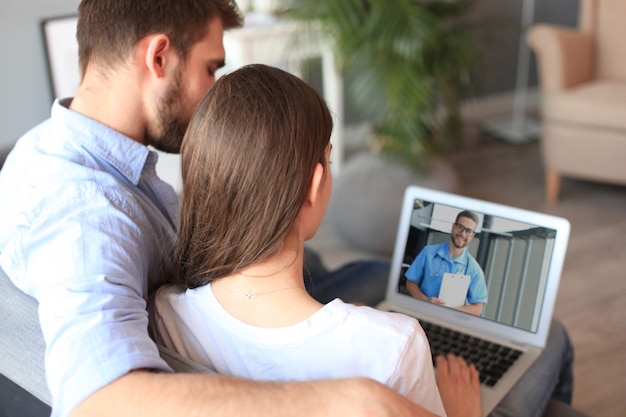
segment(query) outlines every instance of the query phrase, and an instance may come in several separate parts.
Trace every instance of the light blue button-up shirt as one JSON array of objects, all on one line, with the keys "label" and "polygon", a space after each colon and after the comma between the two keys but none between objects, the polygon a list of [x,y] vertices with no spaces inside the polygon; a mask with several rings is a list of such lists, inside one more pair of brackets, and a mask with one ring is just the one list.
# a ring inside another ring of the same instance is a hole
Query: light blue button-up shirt
[{"label": "light blue button-up shirt", "polygon": [[168,255],[174,240],[178,213],[178,199],[173,189],[157,177],[155,170],[158,155],[143,145],[65,107],[68,103],[54,102],[50,119],[37,126],[19,140],[0,173],[0,264],[16,286],[39,301],[39,317],[46,343],[46,374],[53,402],[53,416],[66,416],[89,395],[133,369],[148,368],[170,371],[147,332],[148,322],[146,303],[149,291],[162,283],[172,269]]},{"label": "light blue button-up shirt", "polygon": [[457,258],[452,258],[449,249],[449,243],[447,242],[442,244],[427,246],[422,249],[409,268],[405,273],[405,277],[419,286],[421,291],[428,297],[438,297],[443,278],[444,273],[462,274],[470,276],[470,283],[466,300],[466,304],[483,303],[487,302],[488,295],[485,282],[484,274],[477,261],[470,255],[466,248]]}]

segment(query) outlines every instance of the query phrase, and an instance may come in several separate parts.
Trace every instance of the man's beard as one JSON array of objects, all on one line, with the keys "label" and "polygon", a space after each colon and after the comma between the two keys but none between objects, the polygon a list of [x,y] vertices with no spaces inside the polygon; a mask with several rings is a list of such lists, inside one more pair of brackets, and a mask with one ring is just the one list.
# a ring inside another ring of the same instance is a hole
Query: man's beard
[{"label": "man's beard", "polygon": [[188,117],[182,120],[184,112],[182,102],[183,90],[182,81],[182,70],[179,70],[174,80],[164,93],[157,104],[157,115],[158,119],[152,129],[148,128],[146,135],[146,143],[161,151],[168,153],[179,153],[184,135],[189,123]]},{"label": "man's beard", "polygon": [[462,249],[466,247],[468,242],[467,242],[462,238],[458,238],[458,241],[461,243],[457,243],[457,241],[456,236],[452,236],[454,237],[451,240],[453,245],[458,249]]}]

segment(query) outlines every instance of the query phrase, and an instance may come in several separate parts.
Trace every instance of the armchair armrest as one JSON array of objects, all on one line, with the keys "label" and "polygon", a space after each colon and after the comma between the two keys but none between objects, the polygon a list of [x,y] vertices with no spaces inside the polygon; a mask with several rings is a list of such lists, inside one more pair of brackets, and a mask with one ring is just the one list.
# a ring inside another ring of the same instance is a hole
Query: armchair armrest
[{"label": "armchair armrest", "polygon": [[536,24],[528,32],[527,39],[537,58],[540,79],[543,91],[548,92],[559,92],[591,79],[593,75],[593,40],[591,34],[567,28],[544,24]]}]

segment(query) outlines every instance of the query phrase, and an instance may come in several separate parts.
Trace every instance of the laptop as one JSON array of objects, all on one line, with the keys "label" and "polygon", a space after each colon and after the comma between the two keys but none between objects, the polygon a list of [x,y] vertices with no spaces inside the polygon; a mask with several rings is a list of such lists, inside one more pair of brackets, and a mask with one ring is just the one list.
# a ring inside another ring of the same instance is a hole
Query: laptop
[{"label": "laptop", "polygon": [[[382,310],[399,312],[418,318],[428,337],[434,354],[453,351],[479,367],[481,383],[482,415],[488,415],[537,358],[546,344],[570,232],[570,224],[566,219],[545,214],[410,185],[405,191],[385,300],[376,307]],[[479,218],[474,237],[466,248],[482,268],[488,296],[481,313],[477,315],[461,311],[457,308],[440,305],[411,296],[408,291],[404,274],[415,258],[425,246],[448,242],[457,214],[463,210],[473,211]],[[487,362],[487,356],[494,354],[494,363]],[[453,337],[459,341],[440,340]]]}]

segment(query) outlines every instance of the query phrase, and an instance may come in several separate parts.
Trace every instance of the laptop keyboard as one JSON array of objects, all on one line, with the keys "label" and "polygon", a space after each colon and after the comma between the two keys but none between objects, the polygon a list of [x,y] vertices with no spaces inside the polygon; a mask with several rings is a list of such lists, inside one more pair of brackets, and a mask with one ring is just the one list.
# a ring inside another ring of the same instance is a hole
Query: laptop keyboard
[{"label": "laptop keyboard", "polygon": [[480,376],[480,382],[492,388],[523,352],[519,350],[507,347],[443,327],[421,320],[419,321],[429,340],[434,364],[436,356],[451,353],[464,358],[467,362],[476,366]]}]

